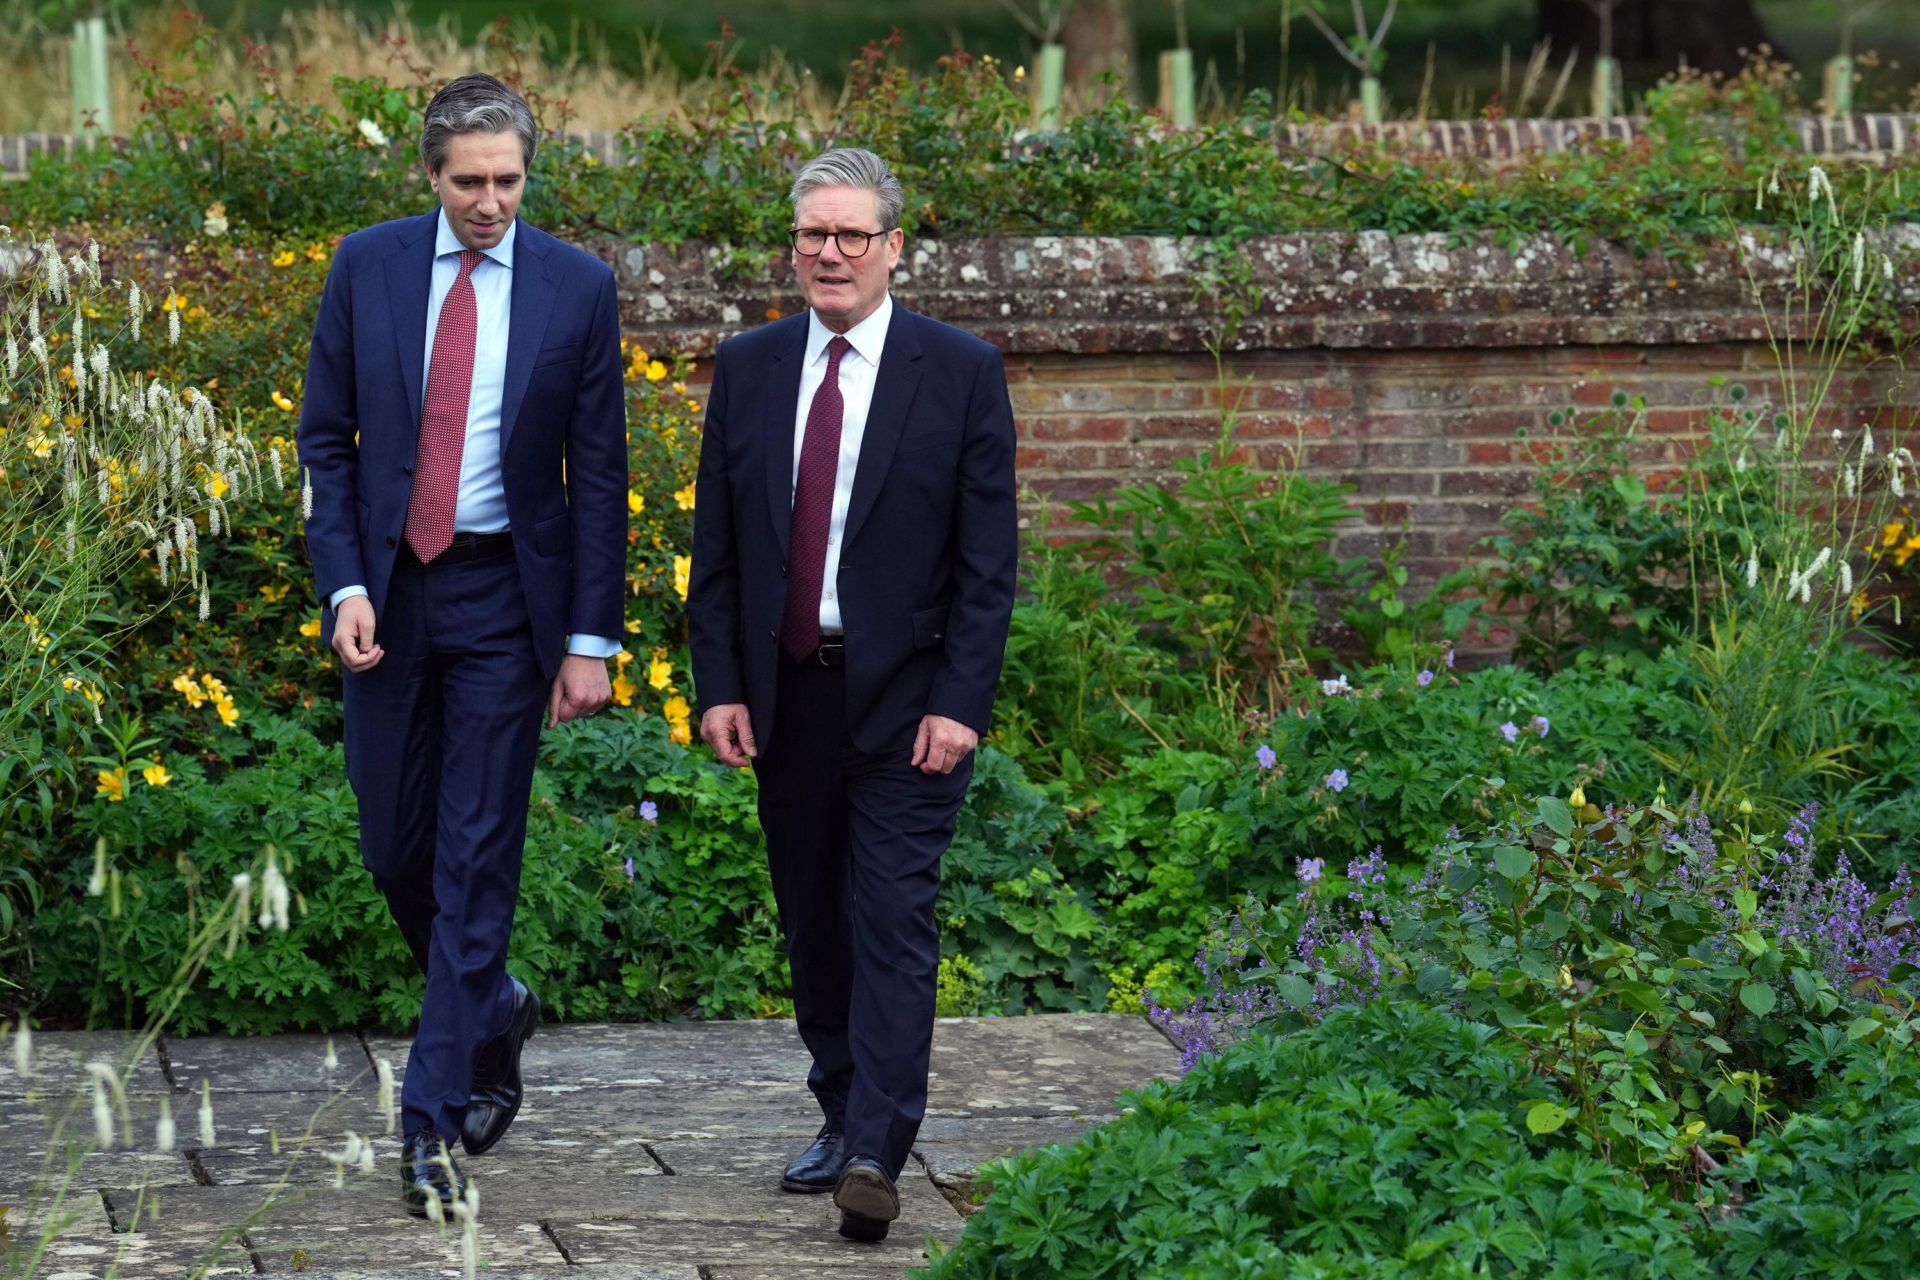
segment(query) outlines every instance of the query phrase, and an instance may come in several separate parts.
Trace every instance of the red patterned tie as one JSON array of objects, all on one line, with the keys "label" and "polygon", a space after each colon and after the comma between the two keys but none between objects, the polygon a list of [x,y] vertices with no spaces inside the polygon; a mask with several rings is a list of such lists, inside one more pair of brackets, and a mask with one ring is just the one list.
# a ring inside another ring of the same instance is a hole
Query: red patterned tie
[{"label": "red patterned tie", "polygon": [[477,301],[470,275],[484,255],[480,250],[462,250],[459,271],[439,311],[422,411],[414,480],[406,526],[406,540],[421,563],[428,563],[447,549],[452,540],[472,381],[477,327]]},{"label": "red patterned tie", "polygon": [[794,493],[790,525],[788,586],[781,632],[781,645],[795,661],[803,661],[818,648],[820,605],[839,457],[844,405],[838,379],[840,359],[852,347],[844,336],[835,336],[828,345],[828,366],[809,408]]}]

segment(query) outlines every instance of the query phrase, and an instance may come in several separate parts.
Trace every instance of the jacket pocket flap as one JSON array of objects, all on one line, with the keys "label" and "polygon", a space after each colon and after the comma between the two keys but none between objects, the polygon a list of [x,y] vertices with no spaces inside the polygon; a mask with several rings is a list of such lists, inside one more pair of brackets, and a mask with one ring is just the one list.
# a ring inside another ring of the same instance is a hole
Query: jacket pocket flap
[{"label": "jacket pocket flap", "polygon": [[946,604],[911,614],[914,649],[931,648],[944,642],[950,611]]},{"label": "jacket pocket flap", "polygon": [[543,555],[555,555],[569,551],[571,544],[571,527],[569,515],[564,513],[538,522],[534,527],[534,542],[536,551]]}]

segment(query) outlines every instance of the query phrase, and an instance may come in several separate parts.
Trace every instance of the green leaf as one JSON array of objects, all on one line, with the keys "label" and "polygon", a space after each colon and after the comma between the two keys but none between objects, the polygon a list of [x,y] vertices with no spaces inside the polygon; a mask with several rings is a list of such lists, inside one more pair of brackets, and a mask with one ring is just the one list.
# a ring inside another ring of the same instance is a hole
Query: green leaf
[{"label": "green leaf", "polygon": [[1494,857],[1497,869],[1502,876],[1511,881],[1517,881],[1528,875],[1534,869],[1535,861],[1532,852],[1517,846],[1503,846],[1495,851]]},{"label": "green leaf", "polygon": [[1743,928],[1749,924],[1757,908],[1757,894],[1750,888],[1741,887],[1735,889],[1732,896],[1739,913],[1741,924]]},{"label": "green leaf", "polygon": [[1627,1052],[1635,1056],[1644,1055],[1648,1049],[1648,1043],[1644,1035],[1637,1027],[1629,1030],[1624,1039],[1624,1045]]},{"label": "green leaf", "polygon": [[1542,1100],[1535,1103],[1529,1108],[1526,1117],[1526,1124],[1529,1131],[1537,1135],[1546,1135],[1555,1132],[1564,1126],[1569,1117],[1568,1110],[1557,1103]]},{"label": "green leaf", "polygon": [[1846,1031],[1849,1040],[1871,1042],[1882,1029],[1883,1025],[1880,1021],[1870,1016],[1862,1016],[1851,1023]]},{"label": "green leaf", "polygon": [[1774,1009],[1777,999],[1776,995],[1771,987],[1756,983],[1749,983],[1740,988],[1740,999],[1742,1004],[1757,1017],[1764,1017]]},{"label": "green leaf", "polygon": [[1550,796],[1539,797],[1537,804],[1539,817],[1548,827],[1561,837],[1570,837],[1574,828],[1573,816],[1567,802],[1561,798]]},{"label": "green leaf", "polygon": [[1275,986],[1281,996],[1296,1008],[1307,1009],[1311,1007],[1313,999],[1313,991],[1311,983],[1299,975],[1290,974],[1277,979]]}]

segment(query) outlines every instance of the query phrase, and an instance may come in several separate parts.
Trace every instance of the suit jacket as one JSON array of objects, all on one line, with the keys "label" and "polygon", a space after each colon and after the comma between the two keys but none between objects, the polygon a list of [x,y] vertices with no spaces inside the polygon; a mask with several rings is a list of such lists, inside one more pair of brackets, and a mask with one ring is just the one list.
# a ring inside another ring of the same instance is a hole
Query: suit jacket
[{"label": "suit jacket", "polygon": [[[998,349],[973,336],[895,305],[881,358],[850,497],[836,589],[845,636],[848,726],[855,745],[864,751],[907,750],[923,714],[940,714],[985,733],[1000,672],[1014,596],[1018,548],[1014,423]],[[700,707],[745,703],[759,743],[771,742],[786,582],[796,413],[809,318],[802,313],[732,338],[717,352],[697,479],[694,550],[689,596],[693,672]]]},{"label": "suit jacket", "polygon": [[[613,274],[603,262],[520,221],[517,226],[501,422],[501,467],[514,549],[540,663],[551,679],[572,633],[612,637],[622,634],[627,522],[627,453],[617,305]],[[405,526],[418,442],[436,212],[366,228],[343,239],[335,254],[315,325],[299,433],[299,456],[312,475],[312,511],[305,523],[308,549],[323,606],[340,587],[364,583],[379,622]],[[324,607],[323,641],[331,644],[333,611]]]}]

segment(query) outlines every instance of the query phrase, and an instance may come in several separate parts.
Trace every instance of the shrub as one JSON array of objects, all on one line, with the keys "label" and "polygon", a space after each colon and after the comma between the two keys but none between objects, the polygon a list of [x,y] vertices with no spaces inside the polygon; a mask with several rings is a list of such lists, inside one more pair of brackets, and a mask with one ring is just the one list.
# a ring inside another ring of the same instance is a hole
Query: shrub
[{"label": "shrub", "polygon": [[1686,1225],[1660,1197],[1560,1137],[1528,1133],[1520,1117],[1550,1095],[1491,1029],[1411,1005],[1375,1003],[1337,1013],[1300,1035],[1250,1038],[1182,1077],[1125,1097],[1130,1113],[1069,1146],[1044,1147],[989,1167],[993,1194],[952,1251],[936,1252],[922,1275],[931,1280],[1168,1276],[1706,1276],[1690,1249]]}]

